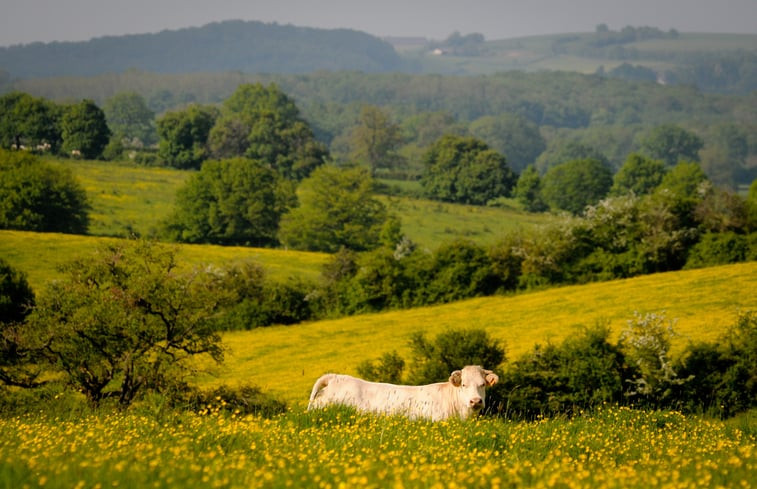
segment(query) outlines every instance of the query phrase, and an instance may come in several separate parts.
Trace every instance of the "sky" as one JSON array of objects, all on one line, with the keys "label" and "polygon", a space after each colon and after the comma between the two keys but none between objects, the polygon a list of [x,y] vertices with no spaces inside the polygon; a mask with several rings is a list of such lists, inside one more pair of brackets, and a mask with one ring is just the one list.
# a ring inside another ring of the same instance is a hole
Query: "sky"
[{"label": "sky", "polygon": [[355,29],[379,36],[409,36],[440,40],[455,32],[463,34],[480,33],[490,40],[544,34],[594,31],[596,25],[604,23],[615,31],[627,25],[657,27],[664,30],[674,28],[681,32],[720,32],[757,34],[757,0],[316,0],[0,0],[0,46],[35,42],[80,41],[102,36],[158,32],[162,30],[205,25],[211,22],[235,19],[259,21],[310,27]]}]

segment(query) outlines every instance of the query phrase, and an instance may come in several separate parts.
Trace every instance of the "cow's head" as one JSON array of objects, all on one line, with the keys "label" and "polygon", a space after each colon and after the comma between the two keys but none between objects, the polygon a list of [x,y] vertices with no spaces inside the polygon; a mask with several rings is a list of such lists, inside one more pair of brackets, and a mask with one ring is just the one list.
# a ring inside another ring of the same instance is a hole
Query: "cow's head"
[{"label": "cow's head", "polygon": [[496,384],[499,379],[495,373],[489,370],[486,370],[479,366],[466,366],[461,370],[457,370],[451,373],[449,380],[451,384],[459,389],[459,398],[462,403],[461,410],[468,415],[479,412],[485,405],[485,388]]}]

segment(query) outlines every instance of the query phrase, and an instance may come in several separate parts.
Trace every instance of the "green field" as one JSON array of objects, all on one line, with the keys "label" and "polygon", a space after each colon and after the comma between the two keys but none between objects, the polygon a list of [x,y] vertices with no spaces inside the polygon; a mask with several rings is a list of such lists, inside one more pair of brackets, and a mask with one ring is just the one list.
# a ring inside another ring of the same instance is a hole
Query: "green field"
[{"label": "green field", "polygon": [[[12,266],[25,273],[30,284],[34,290],[39,290],[49,281],[59,277],[58,267],[75,258],[91,254],[101,242],[117,238],[104,238],[87,236],[0,230],[0,256],[9,262]],[[236,262],[252,261],[263,266],[272,278],[283,279],[290,277],[299,277],[307,279],[316,279],[320,274],[322,265],[327,262],[329,256],[323,253],[303,252],[279,249],[268,249],[241,247],[229,247],[209,245],[175,245],[179,251],[178,258],[187,266],[196,266],[208,264],[219,266]]]},{"label": "green field", "polygon": [[[176,192],[192,173],[188,171],[141,166],[124,162],[120,163],[89,161],[73,161],[68,160],[55,163],[70,168],[85,189],[92,205],[90,234],[97,236],[127,236],[133,233],[145,236],[154,235],[159,223],[170,215]],[[470,239],[482,244],[492,243],[506,232],[521,227],[528,227],[551,221],[554,217],[544,214],[531,214],[517,210],[514,201],[511,208],[483,207],[442,203],[422,199],[380,196],[390,211],[400,217],[404,231],[415,243],[433,250],[441,243],[461,238]],[[409,182],[396,182],[389,185],[403,185]]]}]

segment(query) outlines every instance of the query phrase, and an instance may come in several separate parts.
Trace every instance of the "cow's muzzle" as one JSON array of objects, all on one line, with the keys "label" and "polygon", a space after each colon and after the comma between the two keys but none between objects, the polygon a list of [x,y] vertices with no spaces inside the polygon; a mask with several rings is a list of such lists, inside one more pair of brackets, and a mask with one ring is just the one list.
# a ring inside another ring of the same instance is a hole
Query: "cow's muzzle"
[{"label": "cow's muzzle", "polygon": [[483,399],[479,397],[475,397],[475,398],[470,399],[469,404],[470,408],[476,411],[480,410],[484,407],[484,403]]}]

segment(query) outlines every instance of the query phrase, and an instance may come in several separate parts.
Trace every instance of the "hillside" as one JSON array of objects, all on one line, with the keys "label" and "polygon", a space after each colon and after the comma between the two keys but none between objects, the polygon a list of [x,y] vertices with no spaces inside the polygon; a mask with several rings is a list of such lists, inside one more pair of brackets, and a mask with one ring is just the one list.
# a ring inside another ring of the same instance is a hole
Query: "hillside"
[{"label": "hillside", "polygon": [[34,43],[0,48],[0,68],[14,78],[26,78],[60,76],[88,76],[106,73],[116,73],[133,69],[164,73],[237,71],[263,73],[305,73],[320,70],[352,70],[368,72],[381,72],[397,70],[402,67],[402,60],[388,43],[362,32],[344,29],[327,30],[257,22],[227,21],[193,28],[163,31],[159,33],[103,37],[81,42]]},{"label": "hillside", "polygon": [[216,370],[216,375],[202,380],[205,385],[252,383],[296,406],[304,405],[313,382],[323,373],[330,371],[355,374],[360,361],[376,359],[393,349],[406,356],[408,339],[413,332],[425,332],[432,336],[448,329],[485,328],[490,335],[506,344],[508,359],[515,359],[538,343],[559,342],[582,326],[592,326],[599,322],[608,321],[616,335],[635,312],[664,312],[668,318],[678,320],[676,328],[680,336],[672,347],[679,350],[690,340],[714,341],[732,324],[739,312],[757,309],[757,262],[644,276],[632,279],[559,288],[505,297],[501,296],[481,298],[444,305],[322,321],[295,326],[271,327],[225,334],[224,341],[228,348],[225,365]]}]

